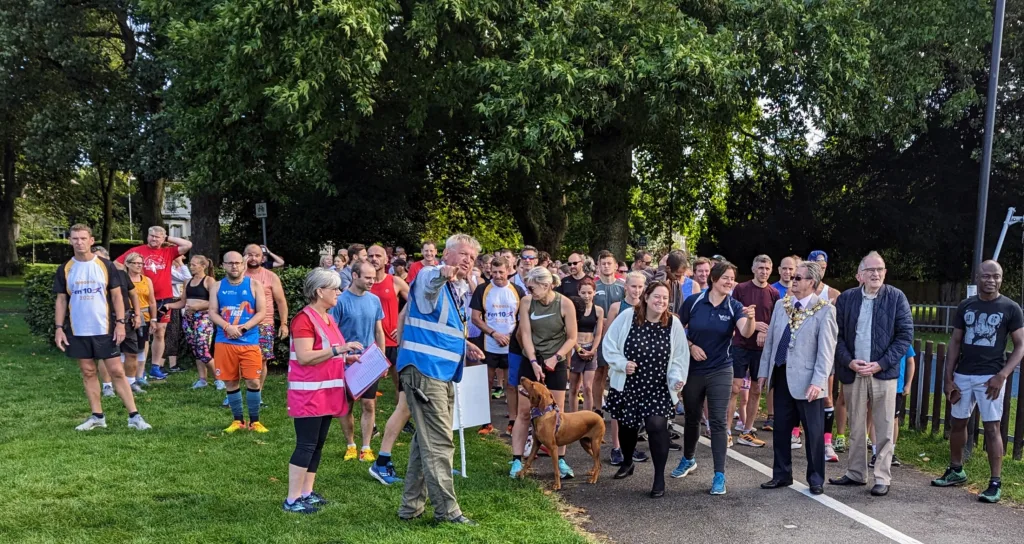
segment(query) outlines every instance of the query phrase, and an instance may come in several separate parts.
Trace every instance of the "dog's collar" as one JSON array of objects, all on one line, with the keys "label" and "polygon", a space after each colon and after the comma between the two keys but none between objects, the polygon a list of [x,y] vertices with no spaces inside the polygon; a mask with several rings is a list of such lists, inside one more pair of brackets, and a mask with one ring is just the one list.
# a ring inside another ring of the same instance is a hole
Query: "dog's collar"
[{"label": "dog's collar", "polygon": [[560,427],[561,419],[561,414],[556,404],[552,403],[544,408],[543,410],[535,407],[531,407],[531,421],[551,412],[555,412],[555,432],[557,433]]}]

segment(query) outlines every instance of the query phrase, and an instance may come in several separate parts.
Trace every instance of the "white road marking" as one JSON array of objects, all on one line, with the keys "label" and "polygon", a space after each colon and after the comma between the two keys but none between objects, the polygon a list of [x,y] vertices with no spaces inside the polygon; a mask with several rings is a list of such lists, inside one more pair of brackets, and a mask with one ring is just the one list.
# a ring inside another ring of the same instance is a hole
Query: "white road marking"
[{"label": "white road marking", "polygon": [[[794,479],[794,483],[790,488],[819,503],[871,529],[895,542],[903,544],[924,544],[919,541],[874,518],[870,517],[847,505],[827,495],[815,495],[811,494],[807,485]],[[727,449],[727,456],[763,474],[769,478],[773,476],[772,468],[765,465],[732,449]],[[711,444],[707,438],[701,437],[699,443],[710,448]],[[680,426],[672,424],[681,435],[683,430]]]}]

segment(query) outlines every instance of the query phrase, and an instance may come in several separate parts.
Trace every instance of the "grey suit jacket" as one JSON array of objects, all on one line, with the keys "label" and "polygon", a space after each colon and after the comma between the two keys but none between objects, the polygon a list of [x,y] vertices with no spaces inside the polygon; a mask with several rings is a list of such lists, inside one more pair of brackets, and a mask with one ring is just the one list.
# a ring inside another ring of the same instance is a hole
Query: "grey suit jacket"
[{"label": "grey suit jacket", "polygon": [[[833,365],[838,333],[835,305],[827,304],[805,320],[798,331],[792,337],[793,347],[788,349],[786,373],[790,395],[796,399],[805,399],[808,386],[813,384],[825,390],[821,397],[829,395],[828,380]],[[769,378],[769,388],[776,354],[785,328],[790,322],[784,308],[784,300],[779,300],[775,305],[760,362],[758,378]],[[809,306],[813,307],[820,300],[818,296],[812,295]]]}]

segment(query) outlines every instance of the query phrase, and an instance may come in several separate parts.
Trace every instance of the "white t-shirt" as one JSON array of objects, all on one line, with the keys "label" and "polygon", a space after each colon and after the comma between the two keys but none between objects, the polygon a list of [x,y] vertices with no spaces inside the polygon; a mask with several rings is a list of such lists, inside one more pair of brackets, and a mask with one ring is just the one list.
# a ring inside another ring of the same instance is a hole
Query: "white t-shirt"
[{"label": "white t-shirt", "polygon": [[110,261],[94,256],[90,261],[79,261],[73,258],[57,269],[53,292],[67,294],[70,316],[71,334],[75,336],[95,336],[111,334],[113,330],[113,313],[109,290],[121,287],[119,276]]},{"label": "white t-shirt", "polygon": [[[488,327],[499,333],[510,334],[515,330],[519,301],[524,296],[524,292],[511,282],[504,287],[498,287],[489,282],[479,286],[474,293],[470,306],[474,310],[480,311]],[[507,354],[509,350],[508,346],[501,346],[491,336],[485,336],[485,352],[496,354]]]}]

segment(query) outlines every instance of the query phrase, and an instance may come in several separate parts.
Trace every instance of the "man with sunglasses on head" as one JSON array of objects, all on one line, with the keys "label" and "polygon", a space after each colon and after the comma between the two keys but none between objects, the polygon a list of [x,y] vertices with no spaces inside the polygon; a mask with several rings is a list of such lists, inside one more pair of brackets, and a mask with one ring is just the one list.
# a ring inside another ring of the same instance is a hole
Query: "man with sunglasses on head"
[{"label": "man with sunglasses on head", "polygon": [[534,246],[526,245],[521,250],[516,274],[511,278],[511,282],[525,292],[527,288],[525,279],[527,275],[538,263],[539,252]]},{"label": "man with sunglasses on head", "polygon": [[574,253],[569,256],[567,263],[570,274],[561,280],[561,283],[556,290],[561,294],[568,297],[579,297],[579,283],[586,275],[584,271],[584,257],[580,254]]}]

